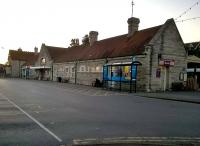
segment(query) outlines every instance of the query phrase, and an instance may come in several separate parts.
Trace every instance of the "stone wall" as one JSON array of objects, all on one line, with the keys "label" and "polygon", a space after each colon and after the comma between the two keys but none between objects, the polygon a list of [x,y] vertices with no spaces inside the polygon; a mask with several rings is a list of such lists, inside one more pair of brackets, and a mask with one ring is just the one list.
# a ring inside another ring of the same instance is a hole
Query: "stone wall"
[{"label": "stone wall", "polygon": [[[103,67],[106,63],[107,62],[108,64],[117,63],[123,63],[132,62],[132,57],[128,56],[126,57],[111,58],[105,59],[91,60],[76,62],[58,63],[54,63],[53,65],[53,69],[54,73],[53,78],[54,81],[58,81],[58,78],[61,78],[68,81],[68,82],[73,83],[81,84],[86,85],[92,85],[95,81],[96,79],[100,79],[98,80],[103,81]],[[145,90],[146,92],[148,76],[148,72],[146,70],[147,66],[148,66],[146,58],[147,55],[140,55],[135,57],[135,60],[140,61],[142,64],[142,66],[139,66],[138,69],[138,74],[137,89],[140,90]]]},{"label": "stone wall", "polygon": [[67,80],[71,83],[75,83],[75,70],[76,62],[68,62],[66,63],[54,63],[53,66],[53,81],[58,81],[58,78],[63,78],[61,79]]},{"label": "stone wall", "polygon": [[7,78],[8,77],[11,77],[11,66],[7,66],[5,67],[6,73]]},{"label": "stone wall", "polygon": [[[152,70],[151,75],[152,73],[151,80],[151,89],[152,91],[161,90],[170,90],[172,82],[180,82],[179,77],[180,72],[184,70],[186,67],[186,52],[181,38],[176,26],[173,21],[171,21],[164,25],[150,43],[152,48]],[[159,61],[164,59],[168,59],[173,60],[175,61],[175,65],[169,67],[169,79],[168,81],[170,86],[166,87],[166,73],[167,67],[159,65]],[[156,73],[157,69],[160,69],[161,71],[160,77],[156,77]]]},{"label": "stone wall", "polygon": [[[35,64],[36,68],[38,66],[48,67],[51,69],[39,69],[41,70],[37,69],[36,72],[36,78],[40,79],[42,73],[44,75],[43,78],[43,80],[52,80],[52,75],[53,77],[52,73],[53,73],[52,71],[53,61],[48,53],[48,52],[45,47],[46,46],[42,46],[39,56]],[[42,59],[44,58],[45,59],[45,63],[42,63]]]},{"label": "stone wall", "polygon": [[148,69],[149,70],[148,54],[144,55],[136,56],[136,60],[142,63],[142,65],[140,66],[138,66],[137,79],[137,90],[143,91],[147,91],[148,89],[148,85],[149,73]]},{"label": "stone wall", "polygon": [[22,65],[26,62],[24,61],[12,60],[10,61],[11,65],[11,77],[13,77],[17,78],[21,77],[21,69]]},{"label": "stone wall", "polygon": [[103,66],[105,63],[105,59],[102,59],[98,60],[94,60],[82,61],[77,64],[77,83],[80,84],[88,85],[92,85],[93,82],[97,79],[99,79],[101,82],[103,79]]},{"label": "stone wall", "polygon": [[97,78],[100,80],[102,80],[103,70],[104,60],[89,60],[87,61],[72,62],[62,63],[54,63],[53,68],[54,73],[53,75],[53,79],[54,81],[58,81],[58,77],[60,77],[65,80],[66,80],[71,83],[74,83],[88,85],[92,85],[92,84],[95,80]]}]

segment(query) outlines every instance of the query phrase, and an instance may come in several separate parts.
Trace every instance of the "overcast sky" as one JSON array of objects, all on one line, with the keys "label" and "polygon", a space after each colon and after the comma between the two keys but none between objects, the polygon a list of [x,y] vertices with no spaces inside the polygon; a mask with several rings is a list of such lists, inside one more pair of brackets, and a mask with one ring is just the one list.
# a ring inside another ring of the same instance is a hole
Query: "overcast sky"
[{"label": "overcast sky", "polygon": [[[99,32],[99,39],[103,39],[127,33],[128,31],[127,19],[131,16],[131,0],[0,0],[0,63],[4,63],[6,62],[9,49],[17,50],[20,46],[24,50],[29,51],[33,51],[35,46],[40,48],[42,43],[48,45],[64,47],[68,47],[72,38],[79,38],[81,43],[82,37],[90,31],[94,30]],[[168,19],[177,17],[199,0],[134,0],[135,5],[133,12],[134,17],[140,18],[140,22],[139,29],[142,29],[162,24]],[[181,23],[177,23],[177,25],[184,42],[200,41],[200,18],[193,21],[188,21]],[[195,17],[200,17],[200,4],[186,14],[179,20]]]}]

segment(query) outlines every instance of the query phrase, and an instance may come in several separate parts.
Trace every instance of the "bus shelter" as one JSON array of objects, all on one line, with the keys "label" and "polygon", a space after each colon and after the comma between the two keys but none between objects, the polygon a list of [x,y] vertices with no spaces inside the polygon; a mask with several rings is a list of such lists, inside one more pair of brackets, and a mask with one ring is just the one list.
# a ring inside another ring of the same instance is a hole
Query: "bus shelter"
[{"label": "bus shelter", "polygon": [[127,91],[131,92],[134,90],[136,93],[137,81],[137,71],[138,65],[142,65],[140,62],[136,61],[132,62],[118,63],[106,64],[105,64],[103,68],[103,82],[104,88],[109,89],[111,89],[123,91]]}]

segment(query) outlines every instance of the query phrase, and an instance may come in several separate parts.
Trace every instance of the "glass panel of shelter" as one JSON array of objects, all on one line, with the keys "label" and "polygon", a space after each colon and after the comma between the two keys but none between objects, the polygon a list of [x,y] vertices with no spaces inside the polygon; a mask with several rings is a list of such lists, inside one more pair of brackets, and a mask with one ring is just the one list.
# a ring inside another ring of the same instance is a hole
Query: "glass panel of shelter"
[{"label": "glass panel of shelter", "polygon": [[104,65],[103,70],[103,76],[104,88],[108,89],[121,90],[119,91],[123,90],[127,91],[132,92],[132,89],[137,89],[135,88],[134,88],[136,83],[137,71],[137,67],[136,65],[128,64],[118,64],[116,65]]}]

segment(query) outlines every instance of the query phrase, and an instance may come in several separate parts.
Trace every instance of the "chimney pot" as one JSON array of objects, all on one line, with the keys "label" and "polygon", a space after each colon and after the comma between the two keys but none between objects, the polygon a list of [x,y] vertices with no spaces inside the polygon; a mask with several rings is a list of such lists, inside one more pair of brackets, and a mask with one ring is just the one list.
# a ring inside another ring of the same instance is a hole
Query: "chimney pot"
[{"label": "chimney pot", "polygon": [[19,47],[18,51],[22,51],[21,47],[20,49]]},{"label": "chimney pot", "polygon": [[34,49],[35,54],[36,53],[38,53],[38,48],[36,46]]}]

